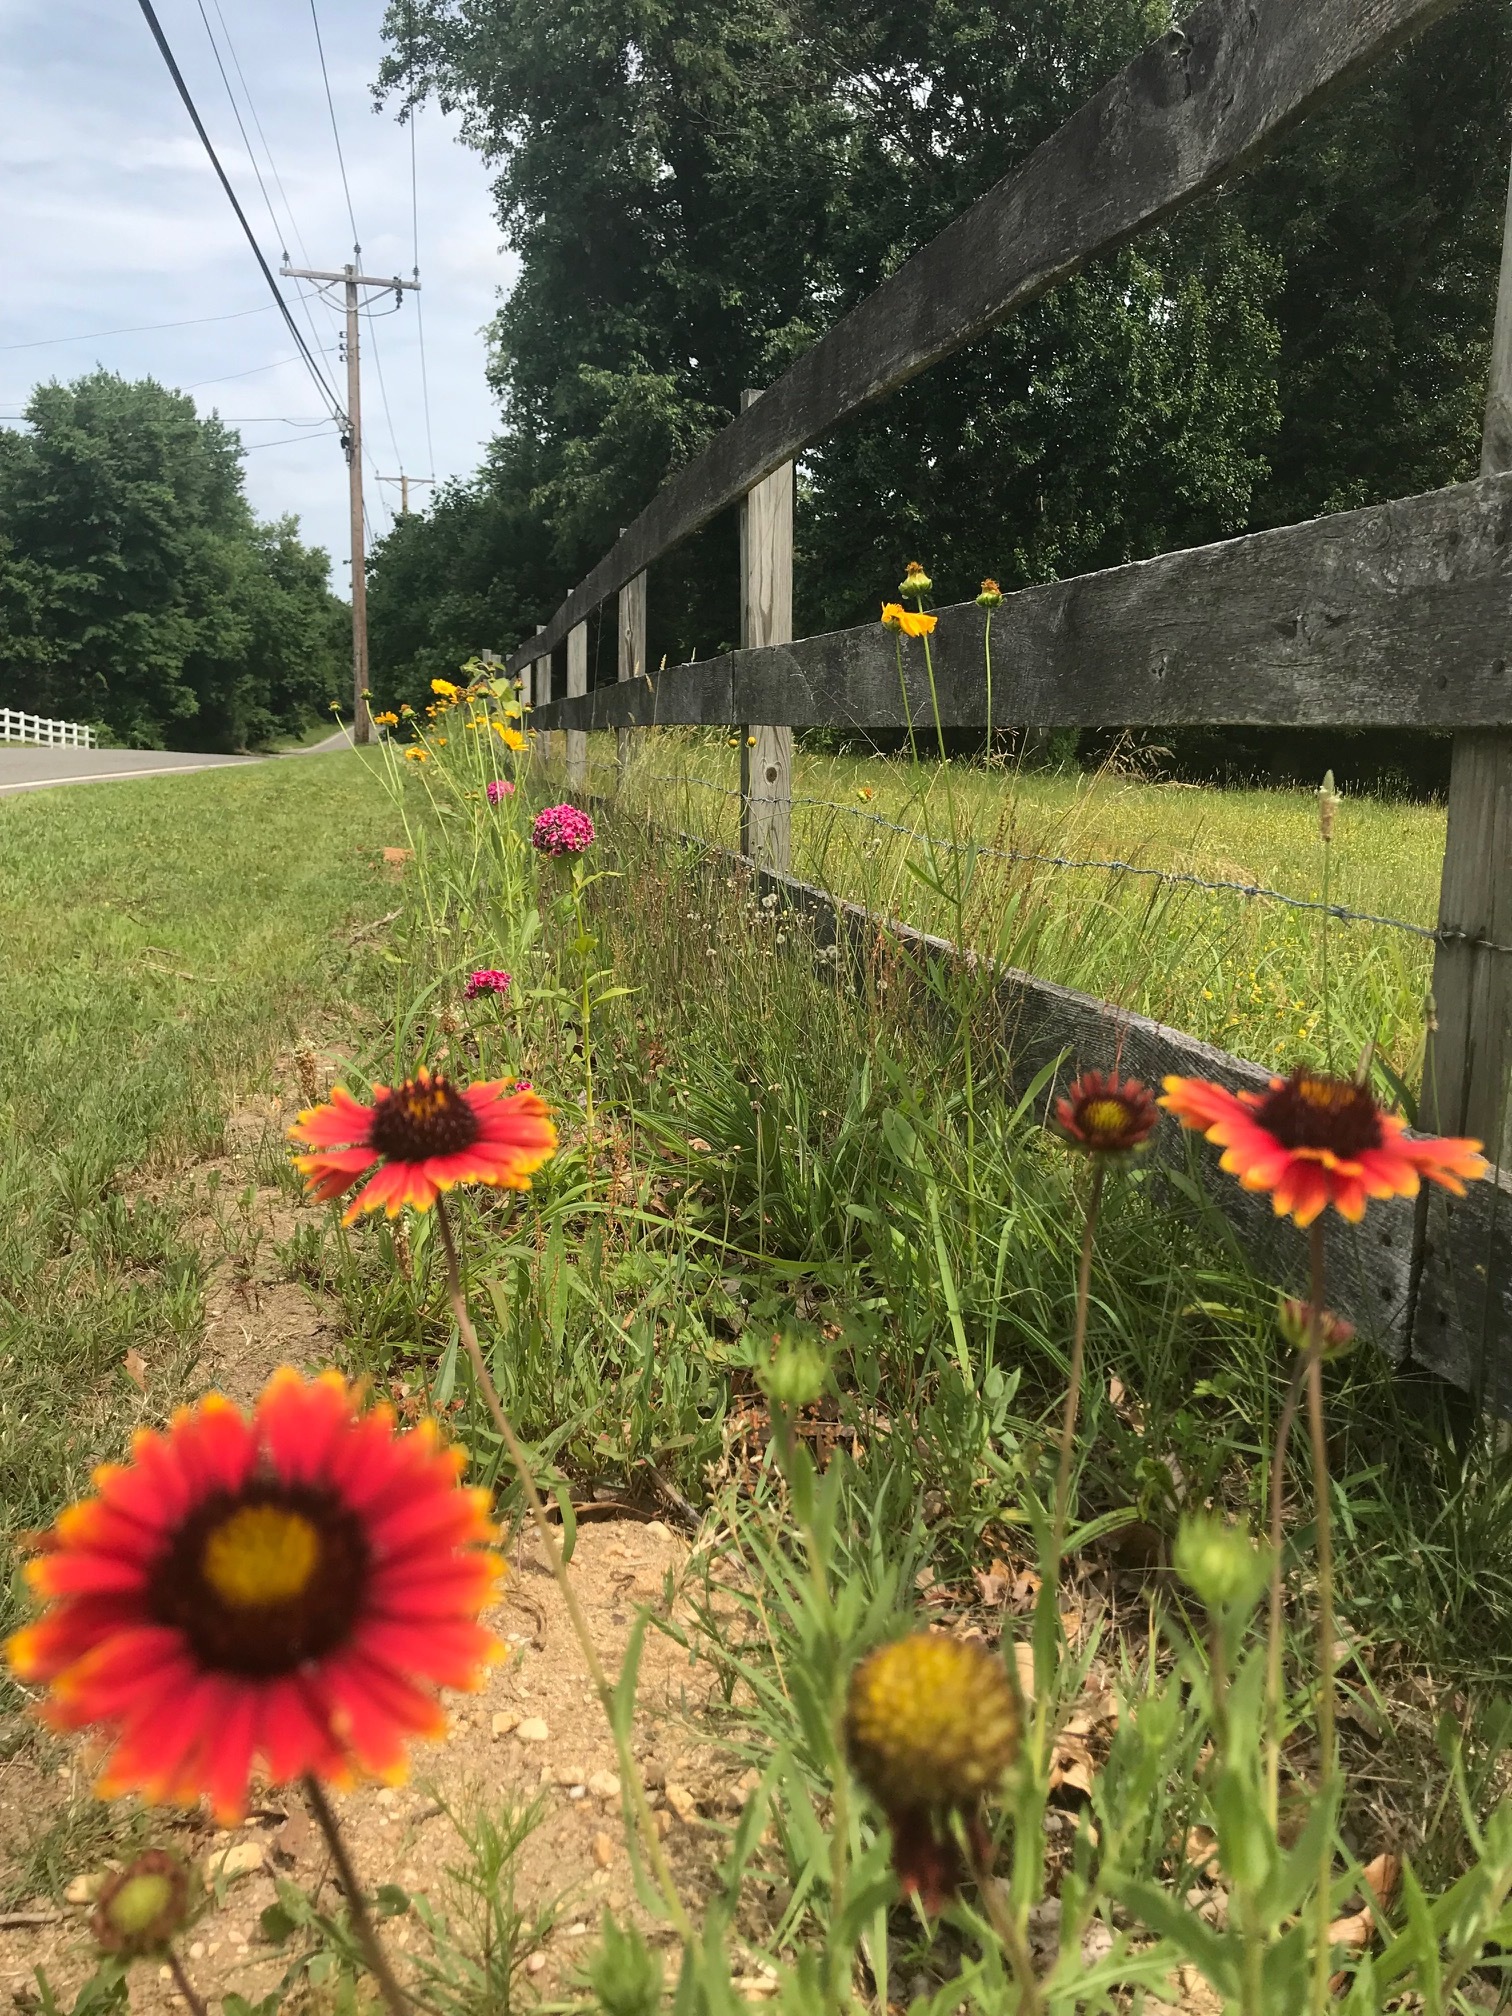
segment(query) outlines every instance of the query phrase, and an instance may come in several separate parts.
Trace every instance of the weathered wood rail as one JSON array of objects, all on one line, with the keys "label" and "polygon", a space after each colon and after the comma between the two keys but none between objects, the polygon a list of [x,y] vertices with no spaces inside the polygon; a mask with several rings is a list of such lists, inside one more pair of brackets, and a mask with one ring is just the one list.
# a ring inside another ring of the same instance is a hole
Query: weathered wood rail
[{"label": "weathered wood rail", "polygon": [[[992,623],[993,707],[998,722],[1038,725],[1404,725],[1438,729],[1499,727],[1512,718],[1512,478],[1511,474],[1031,588],[1006,596]],[[905,710],[893,635],[875,624],[727,654],[595,690],[538,717],[574,729],[757,721],[874,727],[933,722],[922,647],[904,640]],[[965,603],[942,609],[931,643],[940,716],[945,726],[983,726],[986,716],[982,611]]]},{"label": "weathered wood rail", "polygon": [[[812,443],[1076,271],[1240,171],[1328,95],[1453,8],[1457,0],[1206,0],[1181,26],[1146,49],[1061,128],[835,326],[665,485],[543,627],[511,655],[548,744],[565,729],[570,783],[584,782],[587,730],[618,729],[622,768],[631,731],[675,723],[744,724],[742,843],[753,869],[853,955],[882,936],[921,958],[956,958],[955,948],[794,879],[789,871],[791,730],[808,725],[891,726],[988,724],[980,610],[969,604],[938,611],[932,696],[918,644],[897,645],[880,626],[791,639],[793,458]],[[1420,1101],[1432,1125],[1481,1137],[1502,1169],[1512,1158],[1512,472],[1512,194],[1509,198],[1480,479],[1448,489],[1028,589],[1007,598],[993,620],[993,725],[1224,725],[1404,726],[1454,731],[1454,764],[1434,978],[1436,1021]],[[1364,1229],[1330,1228],[1339,1300],[1395,1357],[1425,1365],[1512,1416],[1512,1189],[1501,1173],[1464,1200],[1373,1207]],[[993,981],[1013,1076],[1024,1083],[1049,1059],[1123,1067],[1149,1079],[1193,1070],[1237,1086],[1264,1082],[1258,1068],[1161,1025],[1023,973],[1000,971]],[[645,570],[734,502],[742,501],[743,648],[718,659],[646,673]],[[1260,1200],[1225,1179],[1208,1190],[1258,1268],[1285,1278],[1298,1249]],[[615,685],[587,689],[587,620],[618,590],[620,645]],[[565,639],[569,697],[552,702],[552,655]]]}]

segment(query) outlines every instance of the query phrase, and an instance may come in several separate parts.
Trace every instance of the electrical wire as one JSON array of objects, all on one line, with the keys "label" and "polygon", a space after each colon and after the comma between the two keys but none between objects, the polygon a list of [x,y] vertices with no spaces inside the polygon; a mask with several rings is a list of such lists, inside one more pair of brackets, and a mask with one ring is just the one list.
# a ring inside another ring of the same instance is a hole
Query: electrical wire
[{"label": "electrical wire", "polygon": [[[260,139],[269,170],[278,189],[288,221],[306,266],[311,263],[294,215],[219,0],[213,0],[223,39],[240,84],[250,117]],[[233,111],[262,193],[275,239],[281,243],[285,265],[289,264],[288,237],[278,219],[250,142],[213,33],[205,13],[203,0],[198,0],[199,8]],[[295,292],[317,350],[324,348],[309,303],[309,291],[296,281]]]},{"label": "electrical wire", "polygon": [[420,275],[418,209],[417,144],[416,133],[418,106],[415,96],[414,7],[411,0],[407,12],[410,96],[407,111],[407,122],[409,126],[412,217],[412,276],[416,283],[415,302],[424,424],[430,480],[435,480],[435,460],[429,394],[424,327],[423,295],[419,287]]},{"label": "electrical wire", "polygon": [[334,417],[345,426],[345,415],[292,314],[254,234],[202,120],[159,21],[152,0],[139,0],[139,5],[183,103],[234,212],[271,293],[323,401],[329,403]]},{"label": "electrical wire", "polygon": [[344,194],[352,231],[354,258],[360,254],[361,248],[337,121],[333,97],[326,62],[316,4],[316,0],[310,0],[310,7],[321,71]]},{"label": "electrical wire", "polygon": [[252,308],[221,314],[141,325],[133,325],[112,329],[0,345],[0,352],[13,352],[76,342],[93,341],[127,334],[144,333],[244,318],[269,312],[273,304],[261,303]]}]

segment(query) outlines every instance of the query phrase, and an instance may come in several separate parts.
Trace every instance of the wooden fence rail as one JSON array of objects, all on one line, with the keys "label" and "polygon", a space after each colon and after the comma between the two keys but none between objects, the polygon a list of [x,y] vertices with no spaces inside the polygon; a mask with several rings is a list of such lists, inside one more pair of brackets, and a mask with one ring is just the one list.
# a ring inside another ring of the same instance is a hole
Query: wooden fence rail
[{"label": "wooden fence rail", "polygon": [[[1503,476],[1023,590],[1006,597],[992,624],[993,704],[998,723],[1042,726],[1228,724],[1487,728],[1512,721],[1512,476]],[[589,692],[537,712],[538,724],[575,729],[773,721],[795,726],[896,727],[933,721],[921,645],[904,640],[905,711],[894,636],[875,624],[737,652]],[[982,611],[966,603],[941,610],[931,644],[941,721],[949,727],[986,723]]]},{"label": "wooden fence rail", "polygon": [[0,707],[0,742],[18,742],[45,746],[96,747],[97,731],[92,726],[54,719]]},{"label": "wooden fence rail", "polygon": [[[742,845],[753,869],[849,945],[882,932],[924,957],[959,957],[955,949],[793,880],[789,870],[791,730],[808,725],[879,727],[988,724],[982,612],[970,603],[938,611],[931,693],[921,646],[896,641],[878,626],[791,640],[792,458],[836,427],[1077,270],[1243,169],[1327,95],[1451,9],[1456,0],[1207,0],[1180,28],[1150,46],[1033,153],[825,335],[668,483],[507,667],[531,683],[545,749],[565,730],[570,785],[586,781],[586,731],[611,728],[628,731],[672,723],[742,724]],[[1007,598],[993,620],[993,726],[1261,724],[1451,729],[1454,756],[1434,980],[1436,1012],[1420,1103],[1432,1125],[1481,1137],[1501,1169],[1512,1160],[1512,473],[1512,192],[1510,188],[1480,479],[1441,491],[1027,589]],[[1373,1208],[1365,1231],[1333,1234],[1349,1312],[1399,1357],[1410,1355],[1512,1415],[1512,1192],[1501,1173],[1465,1199]],[[1000,973],[996,980],[1015,1071],[1064,1054],[1081,1066],[1120,1060],[1141,1075],[1200,1069],[1236,1085],[1257,1083],[1255,1065],[1027,974]],[[644,628],[646,569],[722,511],[742,499],[742,650],[647,676]],[[1226,1182],[1212,1193],[1258,1266],[1274,1273],[1284,1262],[1268,1207]],[[618,681],[587,689],[586,623],[615,591],[621,592]],[[567,698],[551,699],[552,653],[567,640]]]}]

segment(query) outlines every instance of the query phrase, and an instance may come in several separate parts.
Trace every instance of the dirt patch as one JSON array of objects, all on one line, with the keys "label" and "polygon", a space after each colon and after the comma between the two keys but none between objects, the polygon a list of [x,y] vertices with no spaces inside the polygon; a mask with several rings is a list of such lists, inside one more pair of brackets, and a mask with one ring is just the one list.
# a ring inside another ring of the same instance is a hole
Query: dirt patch
[{"label": "dirt patch", "polygon": [[[516,1546],[502,1604],[489,1616],[507,1651],[478,1695],[452,1698],[449,1739],[416,1750],[406,1788],[365,1788],[335,1800],[366,1888],[393,1885],[446,1916],[465,1947],[454,1871],[477,1867],[453,1821],[480,1815],[507,1829],[532,1814],[504,1873],[527,1931],[520,1944],[526,1982],[545,1993],[570,1985],[607,1906],[654,1929],[636,1904],[612,1741],[555,1584],[531,1535]],[[189,1391],[217,1389],[248,1406],[280,1363],[312,1371],[339,1359],[340,1322],[334,1305],[289,1277],[285,1254],[306,1211],[273,1176],[301,1099],[294,1090],[245,1102],[228,1119],[223,1153],[161,1186],[193,1185],[192,1225],[205,1259],[205,1328]],[[282,1882],[293,1883],[323,1912],[341,1905],[325,1848],[295,1788],[257,1790],[245,1826],[216,1833],[201,1816],[155,1813],[145,1822],[151,1837],[220,1872],[183,1949],[195,1985],[212,2007],[232,1989],[254,2001],[276,1990],[311,1942],[304,1933],[274,1944],[261,1923]],[[15,1870],[41,1834],[76,1812],[85,1815],[77,1861],[61,1867],[73,1901],[33,1897],[0,1918],[0,1998],[34,2007],[38,1967],[61,1997],[70,1997],[94,1967],[86,1893],[119,1858],[90,1843],[89,1758],[83,1747],[37,1739],[0,1766],[0,1861]],[[715,1818],[739,1811],[738,1766],[729,1767],[700,1730],[700,1711],[713,1685],[712,1668],[654,1627],[645,1639],[635,1740],[669,1857],[691,1902],[706,1886],[720,1843]],[[605,1667],[614,1677],[639,1610],[674,1614],[689,1544],[659,1521],[612,1520],[581,1527],[570,1571]],[[390,1918],[385,1933],[398,1961],[433,1949],[421,1906]],[[132,1975],[132,2007],[149,2011],[184,2007],[166,1976],[145,1964]]]},{"label": "dirt patch", "polygon": [[[334,1796],[358,1868],[370,1892],[391,1884],[456,1918],[449,1872],[469,1860],[449,1813],[481,1812],[499,1822],[538,1806],[540,1818],[509,1861],[516,1907],[526,1921],[543,1920],[542,1937],[523,1942],[526,1979],[546,1993],[569,1985],[595,1935],[604,1906],[653,1928],[636,1907],[610,1729],[593,1692],[558,1589],[532,1544],[518,1548],[503,1603],[489,1615],[508,1652],[479,1694],[452,1698],[452,1733],[444,1743],[416,1749],[411,1784]],[[232,1989],[254,2000],[275,1990],[304,1946],[298,1937],[276,1946],[262,1933],[262,1914],[277,1899],[277,1878],[292,1881],[324,1911],[340,1908],[325,1849],[295,1790],[261,1788],[244,1827],[216,1833],[192,1817],[163,1816],[157,1835],[212,1870],[231,1850],[230,1875],[211,1892],[183,1950],[195,1986],[213,2004]],[[636,1742],[670,1860],[690,1901],[707,1885],[724,1825],[741,1804],[734,1773],[699,1727],[713,1672],[663,1633],[652,1630],[643,1653]],[[615,1673],[639,1608],[663,1609],[687,1565],[688,1545],[659,1523],[607,1522],[582,1529],[570,1572],[604,1662]],[[0,1930],[0,1988],[19,2004],[29,2002],[40,1966],[57,1993],[71,1995],[95,1964],[87,1935],[89,1903],[82,1899],[61,1909],[42,1899],[24,1909],[55,1921]],[[411,1907],[389,1920],[384,1931],[398,1962],[432,1946],[420,1914]],[[0,1790],[31,1805],[67,1789],[18,1758]],[[132,2006],[145,2012],[183,2007],[168,1982],[145,1965],[133,1977]]]}]

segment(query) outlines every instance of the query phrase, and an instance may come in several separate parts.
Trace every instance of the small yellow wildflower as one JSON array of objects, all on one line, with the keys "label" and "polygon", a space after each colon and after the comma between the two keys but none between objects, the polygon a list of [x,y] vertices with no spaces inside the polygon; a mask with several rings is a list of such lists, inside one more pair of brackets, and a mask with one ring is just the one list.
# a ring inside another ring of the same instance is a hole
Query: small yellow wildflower
[{"label": "small yellow wildflower", "polygon": [[424,763],[429,760],[428,752],[418,747],[411,747],[405,751],[405,761]]},{"label": "small yellow wildflower", "polygon": [[449,702],[456,701],[459,697],[462,689],[450,681],[438,677],[431,680],[431,691]]},{"label": "small yellow wildflower", "polygon": [[518,730],[495,721],[493,726],[505,748],[516,753],[522,752],[526,746],[525,736]]}]

